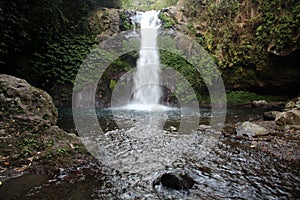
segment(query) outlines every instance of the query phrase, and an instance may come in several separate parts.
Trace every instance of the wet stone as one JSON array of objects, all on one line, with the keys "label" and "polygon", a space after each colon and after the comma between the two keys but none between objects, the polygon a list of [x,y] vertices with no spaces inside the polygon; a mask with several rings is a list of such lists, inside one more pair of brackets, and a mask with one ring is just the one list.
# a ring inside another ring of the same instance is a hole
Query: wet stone
[{"label": "wet stone", "polygon": [[238,136],[248,136],[250,138],[258,136],[267,135],[268,135],[268,130],[263,127],[260,126],[256,124],[252,123],[248,121],[244,122],[236,128],[237,137]]},{"label": "wet stone", "polygon": [[258,108],[260,107],[263,108],[269,107],[268,102],[265,100],[261,100],[257,101],[253,101],[252,104],[253,107]]},{"label": "wet stone", "polygon": [[153,182],[153,186],[160,185],[164,186],[164,187],[176,190],[188,190],[192,188],[195,182],[194,180],[187,175],[185,174],[166,173],[165,173]]},{"label": "wet stone", "polygon": [[268,120],[272,121],[276,119],[276,115],[280,113],[279,111],[267,111],[269,112],[264,112],[263,116],[264,120]]},{"label": "wet stone", "polygon": [[295,106],[296,105],[294,101],[290,101],[285,105],[285,109],[288,110],[293,109]]},{"label": "wet stone", "polygon": [[300,111],[295,109],[291,110],[288,110],[290,111],[280,113],[276,115],[276,117],[275,121],[278,129],[281,130],[287,130],[292,128],[295,129],[300,130]]}]

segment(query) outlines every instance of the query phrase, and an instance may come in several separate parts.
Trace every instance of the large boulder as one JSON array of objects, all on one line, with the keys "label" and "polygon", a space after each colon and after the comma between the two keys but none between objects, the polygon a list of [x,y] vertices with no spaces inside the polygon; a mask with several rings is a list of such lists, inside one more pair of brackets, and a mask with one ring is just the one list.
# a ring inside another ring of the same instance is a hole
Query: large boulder
[{"label": "large boulder", "polygon": [[268,112],[264,112],[263,116],[264,120],[269,120],[274,121],[276,119],[276,115],[277,115],[282,112],[276,111],[266,111]]},{"label": "large boulder", "polygon": [[300,110],[300,97],[297,98],[292,101],[290,101],[285,104],[285,108],[284,111],[295,110],[293,109]]},{"label": "large boulder", "polygon": [[80,164],[85,160],[90,157],[88,153],[76,135],[67,133],[56,126],[57,116],[57,111],[50,96],[44,91],[34,87],[29,84],[24,80],[12,76],[0,74],[0,151],[0,181],[12,171],[18,172],[23,171],[29,168],[34,171],[50,171],[55,170],[59,167],[67,167],[77,163]]},{"label": "large boulder", "polygon": [[286,103],[285,108],[287,110],[293,109],[296,105],[297,104],[293,101],[290,101]]},{"label": "large boulder", "polygon": [[52,125],[56,124],[58,114],[56,109],[49,94],[44,91],[34,87],[29,84],[24,80],[11,76],[2,74],[0,77],[0,105],[2,110],[1,112],[2,118],[12,117],[12,115],[16,116],[20,119],[33,119],[41,120]]},{"label": "large boulder", "polygon": [[278,129],[282,130],[293,129],[291,128],[300,130],[300,110],[294,109],[291,110],[277,114],[276,117],[275,121]]},{"label": "large boulder", "polygon": [[286,104],[284,112],[280,112],[276,114],[276,116],[275,120],[277,127],[277,129],[281,130],[296,129],[300,130],[300,97],[299,97],[294,101],[290,101]]},{"label": "large boulder", "polygon": [[248,136],[250,138],[258,136],[268,135],[269,133],[269,131],[265,128],[256,124],[252,123],[248,121],[245,122],[244,122],[239,126],[238,126],[236,130],[237,136]]}]

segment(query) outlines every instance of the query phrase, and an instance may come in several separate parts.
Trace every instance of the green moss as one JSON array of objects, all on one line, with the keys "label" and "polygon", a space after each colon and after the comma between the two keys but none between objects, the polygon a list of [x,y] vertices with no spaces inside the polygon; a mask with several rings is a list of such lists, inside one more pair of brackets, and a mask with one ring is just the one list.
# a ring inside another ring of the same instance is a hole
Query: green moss
[{"label": "green moss", "polygon": [[[161,63],[164,69],[171,68],[181,75],[185,77],[185,79],[189,82],[193,89],[193,91],[197,96],[199,102],[203,101],[202,100],[202,93],[205,89],[206,88],[202,77],[192,64],[187,61],[180,56],[180,51],[178,54],[164,50],[160,50],[160,55]],[[189,95],[185,95],[185,93],[189,93],[190,92],[188,86],[181,81],[178,81],[174,87],[176,88],[177,94],[183,97],[182,101],[188,102],[194,98],[194,96]],[[170,79],[174,79],[178,78],[176,74],[171,75],[175,77],[167,77]]]},{"label": "green moss", "polygon": [[193,22],[190,21],[187,25],[187,27],[189,30],[191,34],[196,35],[196,29],[193,23]]},{"label": "green moss", "polygon": [[63,147],[59,148],[58,147],[57,152],[60,154],[65,154],[67,151],[67,149]]},{"label": "green moss", "polygon": [[27,134],[27,135],[22,141],[21,139],[18,145],[21,151],[22,156],[27,157],[27,156],[31,156],[35,154],[35,152],[40,151],[43,147],[42,143],[39,142],[41,142],[37,137],[35,134]]},{"label": "green moss", "polygon": [[262,14],[257,20],[261,23],[256,29],[256,39],[261,42],[269,45],[273,47],[272,50],[283,51],[288,51],[294,48],[298,45],[299,41],[299,33],[300,29],[299,25],[300,21],[300,2],[296,0],[275,0],[267,1],[259,0],[259,9]]},{"label": "green moss", "polygon": [[230,104],[245,104],[250,103],[254,101],[261,100],[266,100],[267,102],[278,101],[282,100],[282,97],[274,96],[259,95],[255,93],[251,92],[243,91],[228,91],[226,95],[227,97],[227,103]]},{"label": "green moss", "polygon": [[[217,59],[217,63],[221,69],[227,69],[234,70],[241,67],[246,71],[248,69],[254,69],[263,70],[268,68],[269,64],[269,58],[268,49],[278,53],[287,54],[297,47],[299,43],[300,24],[300,1],[294,0],[274,0],[266,1],[262,0],[254,1],[241,1],[236,0],[220,1],[215,0],[207,1],[200,1],[193,0],[191,1],[185,1],[185,9],[188,16],[191,17],[194,24],[198,24],[203,34],[197,36],[197,40]],[[187,26],[191,35],[195,35],[193,27],[190,22]]]}]

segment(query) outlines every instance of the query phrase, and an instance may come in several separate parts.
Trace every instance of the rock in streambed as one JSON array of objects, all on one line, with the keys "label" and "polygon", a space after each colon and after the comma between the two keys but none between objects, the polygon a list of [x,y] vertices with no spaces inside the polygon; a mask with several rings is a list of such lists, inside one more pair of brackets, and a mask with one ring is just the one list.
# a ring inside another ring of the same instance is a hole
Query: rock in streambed
[{"label": "rock in streambed", "polygon": [[164,173],[153,182],[153,186],[160,185],[160,184],[165,187],[170,189],[179,190],[188,190],[192,188],[195,182],[193,179],[186,174],[182,173],[178,173],[171,172],[167,173]]},{"label": "rock in streambed", "polygon": [[236,130],[237,136],[245,136],[245,135],[249,137],[250,138],[258,136],[267,135],[269,133],[268,130],[263,127],[256,124],[252,123],[248,121],[244,122],[238,126]]},{"label": "rock in streambed", "polygon": [[296,101],[297,102],[291,101],[290,101],[286,104],[284,112],[277,113],[276,116],[275,120],[277,127],[277,129],[281,130],[285,130],[292,129],[300,130],[300,97],[298,97]]}]

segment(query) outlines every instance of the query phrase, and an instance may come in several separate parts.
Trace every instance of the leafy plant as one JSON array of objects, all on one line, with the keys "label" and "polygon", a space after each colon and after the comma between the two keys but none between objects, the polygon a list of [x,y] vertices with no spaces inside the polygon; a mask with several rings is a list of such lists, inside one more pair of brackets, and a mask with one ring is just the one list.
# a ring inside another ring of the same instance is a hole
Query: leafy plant
[{"label": "leafy plant", "polygon": [[119,15],[122,22],[122,26],[124,30],[129,30],[133,29],[133,24],[132,24],[130,19],[129,18],[126,13],[126,11],[121,11]]},{"label": "leafy plant", "polygon": [[166,15],[168,14],[161,12],[159,15],[159,17],[162,21],[162,27],[165,28],[170,28],[174,27],[175,23],[175,21],[170,17]]},{"label": "leafy plant", "polygon": [[20,149],[21,147],[22,153],[24,156],[33,155],[34,152],[39,150],[41,150],[39,149],[43,147],[39,144],[39,142],[35,137],[31,136],[26,136],[28,137],[25,137],[19,144]]},{"label": "leafy plant", "polygon": [[57,151],[59,154],[65,154],[67,151],[67,149],[65,148],[58,148]]},{"label": "leafy plant", "polygon": [[285,0],[274,0],[266,2],[266,1],[259,0],[259,9],[263,15],[259,19],[259,25],[256,30],[256,39],[261,42],[267,45],[272,45],[273,49],[271,50],[284,51],[290,50],[299,44],[299,33],[300,29],[299,25],[300,21],[300,5],[299,1],[293,0],[283,1]]}]

